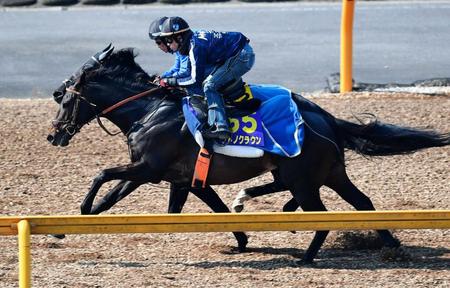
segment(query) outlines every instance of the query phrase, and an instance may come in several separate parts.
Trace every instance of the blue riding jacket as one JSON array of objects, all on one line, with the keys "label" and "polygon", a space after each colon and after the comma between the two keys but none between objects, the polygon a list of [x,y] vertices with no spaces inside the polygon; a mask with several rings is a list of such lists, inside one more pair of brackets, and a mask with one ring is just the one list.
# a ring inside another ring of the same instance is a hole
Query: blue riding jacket
[{"label": "blue riding jacket", "polygon": [[[178,51],[174,53],[175,55],[175,62],[173,66],[168,71],[164,72],[161,76],[163,78],[167,78],[172,77],[177,79],[177,83],[180,85],[183,85],[179,83],[184,83],[191,80],[191,64],[188,55],[181,55]],[[189,92],[195,94],[204,95],[203,89],[200,84],[195,83],[186,87]]]},{"label": "blue riding jacket", "polygon": [[211,72],[213,68],[220,66],[228,59],[238,54],[249,40],[241,32],[220,32],[204,30],[194,30],[190,42],[189,58],[190,62],[191,73],[190,77],[186,77],[177,83],[183,86],[196,84],[201,87],[202,83]]},{"label": "blue riding jacket", "polygon": [[175,77],[173,78],[181,79],[186,77],[190,77],[191,71],[189,59],[189,57],[185,55],[181,55],[178,51],[174,53],[175,55],[175,60],[174,64],[170,69],[162,74],[161,77],[164,78]]}]

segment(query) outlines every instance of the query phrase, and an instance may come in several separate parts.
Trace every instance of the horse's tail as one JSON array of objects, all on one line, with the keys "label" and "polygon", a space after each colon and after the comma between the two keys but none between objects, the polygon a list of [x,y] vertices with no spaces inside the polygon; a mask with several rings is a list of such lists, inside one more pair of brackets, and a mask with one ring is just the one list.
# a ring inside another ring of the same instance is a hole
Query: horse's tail
[{"label": "horse's tail", "polygon": [[407,154],[424,148],[445,146],[450,144],[450,133],[441,134],[432,130],[403,127],[380,122],[376,119],[367,124],[358,124],[335,118],[335,120],[340,131],[341,136],[344,141],[344,147],[369,156],[381,156],[401,154]]}]

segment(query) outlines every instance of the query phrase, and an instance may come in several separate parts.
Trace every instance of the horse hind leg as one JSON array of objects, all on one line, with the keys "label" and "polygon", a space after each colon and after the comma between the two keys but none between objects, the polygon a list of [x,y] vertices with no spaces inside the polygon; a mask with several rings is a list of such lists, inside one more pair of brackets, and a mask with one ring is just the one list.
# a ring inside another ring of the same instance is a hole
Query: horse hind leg
[{"label": "horse hind leg", "polygon": [[[296,201],[304,211],[327,211],[320,197],[319,188],[314,188],[310,185],[307,185],[303,180],[301,184],[296,184],[294,189],[291,191]],[[316,231],[313,239],[304,255],[300,261],[296,263],[302,265],[307,264],[312,264],[314,259],[324,242],[329,232],[330,231]],[[292,207],[296,206],[290,200]]]},{"label": "horse hind leg", "polygon": [[244,208],[244,203],[249,200],[253,198],[265,195],[283,191],[288,189],[283,185],[279,179],[278,171],[272,171],[273,178],[273,182],[266,184],[249,188],[243,189],[238,193],[234,200],[232,204],[232,210],[237,213],[241,212]]},{"label": "horse hind leg", "polygon": [[[376,210],[372,202],[369,197],[368,197],[355,186],[348,177],[343,164],[337,164],[332,171],[329,176],[325,183],[325,185],[337,192],[338,195],[351,205],[357,210],[364,211],[372,211]],[[377,230],[377,232],[384,243],[385,246],[390,247],[400,247],[400,241],[394,237],[390,231],[386,230]]]}]

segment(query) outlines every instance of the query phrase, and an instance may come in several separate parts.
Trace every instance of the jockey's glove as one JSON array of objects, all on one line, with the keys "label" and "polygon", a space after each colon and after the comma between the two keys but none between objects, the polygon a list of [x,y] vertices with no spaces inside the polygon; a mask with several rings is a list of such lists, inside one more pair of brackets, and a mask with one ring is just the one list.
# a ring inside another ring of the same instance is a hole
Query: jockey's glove
[{"label": "jockey's glove", "polygon": [[170,78],[162,78],[160,81],[160,86],[165,87],[172,87],[177,86],[178,82],[177,84],[177,79],[173,77],[168,77]]},{"label": "jockey's glove", "polygon": [[153,75],[150,77],[154,79],[151,81],[152,83],[157,85],[159,84],[161,79],[159,75]]}]

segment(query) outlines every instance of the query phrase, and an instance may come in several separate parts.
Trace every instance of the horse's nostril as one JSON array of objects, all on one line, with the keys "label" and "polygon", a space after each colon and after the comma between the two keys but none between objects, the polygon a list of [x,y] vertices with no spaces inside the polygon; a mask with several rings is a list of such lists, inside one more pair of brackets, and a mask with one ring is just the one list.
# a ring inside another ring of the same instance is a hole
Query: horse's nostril
[{"label": "horse's nostril", "polygon": [[63,92],[58,90],[56,90],[53,92],[53,96],[54,98],[58,98],[62,96],[63,96]]},{"label": "horse's nostril", "polygon": [[65,95],[65,90],[55,90],[53,93],[53,97],[55,101],[59,104],[60,104],[62,100],[64,95]]}]

